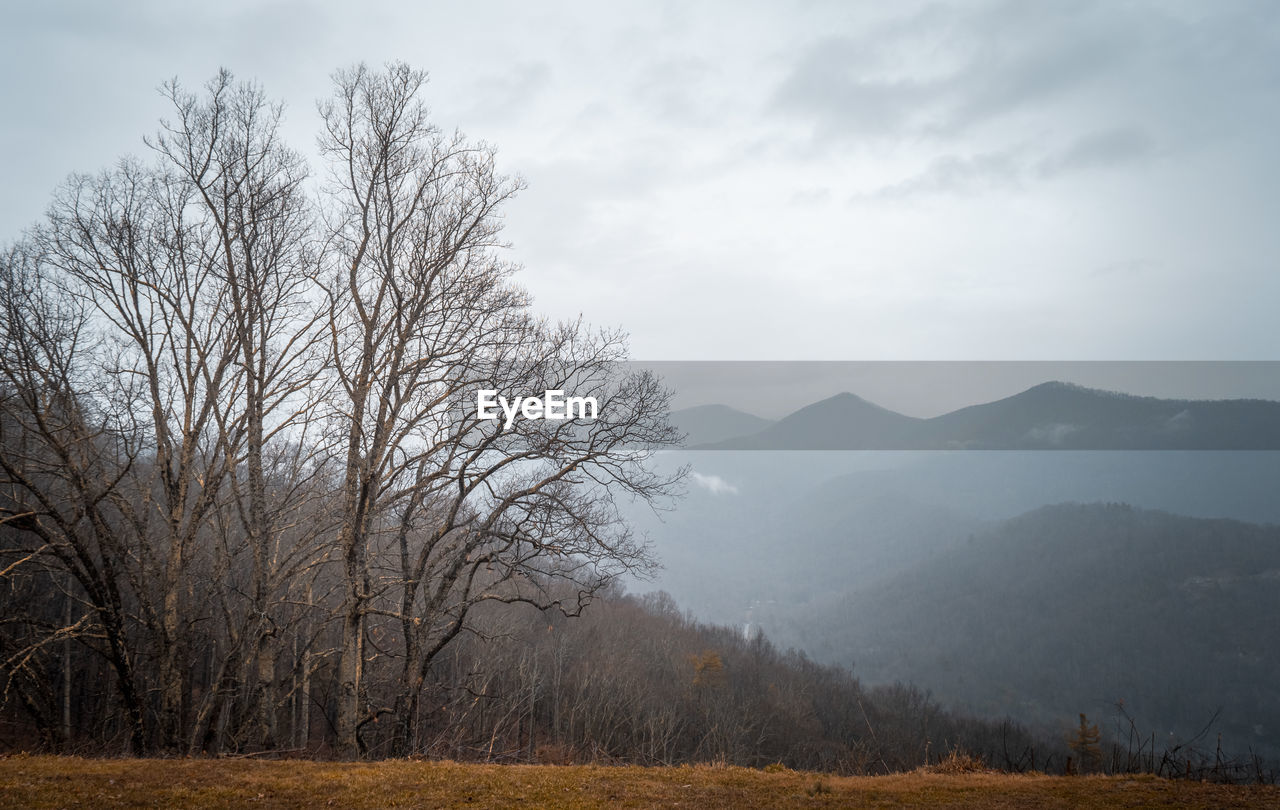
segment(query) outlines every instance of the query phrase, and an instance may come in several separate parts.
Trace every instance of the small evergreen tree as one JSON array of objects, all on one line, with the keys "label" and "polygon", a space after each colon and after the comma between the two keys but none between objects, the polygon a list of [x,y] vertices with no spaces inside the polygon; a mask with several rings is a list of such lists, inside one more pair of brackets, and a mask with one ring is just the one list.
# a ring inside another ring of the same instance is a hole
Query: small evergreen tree
[{"label": "small evergreen tree", "polygon": [[1096,724],[1089,725],[1085,713],[1080,713],[1079,718],[1079,725],[1073,734],[1069,736],[1068,745],[1075,755],[1079,765],[1079,772],[1083,773],[1100,769],[1102,759],[1100,743],[1100,731]]}]

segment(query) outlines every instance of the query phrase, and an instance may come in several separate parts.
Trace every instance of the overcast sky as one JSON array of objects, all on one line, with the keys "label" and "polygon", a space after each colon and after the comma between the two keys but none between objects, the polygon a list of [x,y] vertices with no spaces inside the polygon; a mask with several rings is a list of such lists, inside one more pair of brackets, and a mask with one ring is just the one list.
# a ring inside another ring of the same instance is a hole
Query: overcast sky
[{"label": "overcast sky", "polygon": [[438,123],[497,145],[503,169],[525,176],[530,187],[508,211],[508,233],[540,311],[628,329],[635,358],[655,359],[1280,359],[1280,4],[1269,2],[1073,2],[553,3],[106,3],[87,1],[5,6],[0,27],[0,240],[9,241],[42,212],[55,185],[71,171],[96,171],[126,152],[139,153],[165,107],[154,88],[169,76],[197,86],[224,65],[287,103],[292,141],[310,152],[315,137],[315,104],[338,66],[401,59],[431,72],[428,99]]}]

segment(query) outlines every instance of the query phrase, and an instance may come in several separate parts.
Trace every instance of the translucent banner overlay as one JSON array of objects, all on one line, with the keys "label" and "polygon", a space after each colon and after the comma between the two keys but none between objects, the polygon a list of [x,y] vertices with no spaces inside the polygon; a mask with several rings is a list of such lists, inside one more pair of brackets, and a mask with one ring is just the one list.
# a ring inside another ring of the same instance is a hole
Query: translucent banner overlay
[{"label": "translucent banner overlay", "polygon": [[632,366],[656,372],[673,391],[672,420],[686,435],[685,448],[705,450],[1280,450],[1280,361],[1078,361],[1010,362],[997,361],[931,362],[904,361],[796,362],[736,361],[636,361]]}]

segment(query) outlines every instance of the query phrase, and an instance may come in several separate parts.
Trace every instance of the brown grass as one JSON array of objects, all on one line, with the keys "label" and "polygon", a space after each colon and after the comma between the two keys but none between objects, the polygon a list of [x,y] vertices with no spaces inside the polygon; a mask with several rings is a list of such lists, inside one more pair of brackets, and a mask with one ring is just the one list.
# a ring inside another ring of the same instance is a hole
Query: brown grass
[{"label": "brown grass", "polygon": [[189,759],[157,760],[101,760],[39,756],[0,758],[0,808],[129,807],[220,808],[264,807],[277,808],[516,807],[660,807],[725,808],[824,807],[900,807],[933,806],[997,808],[1048,807],[1280,807],[1280,786],[1229,786],[1166,780],[1153,777],[1061,777],[991,773],[914,773],[874,777],[837,777],[779,769],[761,770],[720,766],[657,768],[592,766],[484,765],[400,760],[374,763]]},{"label": "brown grass", "polygon": [[989,770],[982,759],[964,752],[957,747],[952,749],[947,756],[937,763],[923,768],[924,772],[939,774],[955,774],[984,772]]}]

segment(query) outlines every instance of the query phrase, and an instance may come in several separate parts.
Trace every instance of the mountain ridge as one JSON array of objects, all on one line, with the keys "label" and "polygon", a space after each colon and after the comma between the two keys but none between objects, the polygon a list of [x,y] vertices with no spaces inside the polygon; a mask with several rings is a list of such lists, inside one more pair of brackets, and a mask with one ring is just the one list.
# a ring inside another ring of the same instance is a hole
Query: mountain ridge
[{"label": "mountain ridge", "polygon": [[1210,449],[1235,450],[1280,449],[1280,402],[1257,399],[1227,399],[1205,400],[1167,399],[1090,388],[1067,382],[1048,381],[1001,399],[971,405],[929,418],[906,416],[846,391],[803,407],[755,432],[702,443],[689,443],[690,450],[1195,450]]}]

